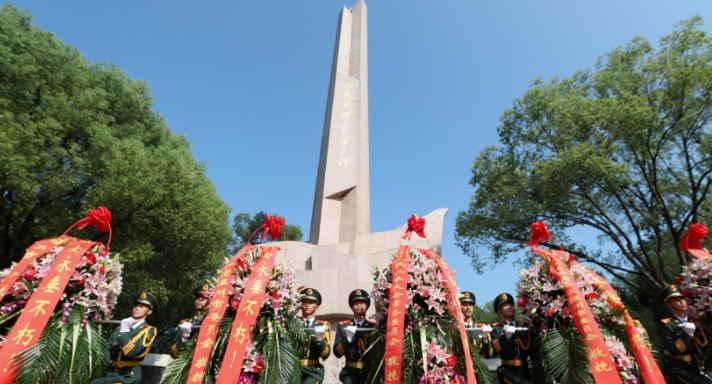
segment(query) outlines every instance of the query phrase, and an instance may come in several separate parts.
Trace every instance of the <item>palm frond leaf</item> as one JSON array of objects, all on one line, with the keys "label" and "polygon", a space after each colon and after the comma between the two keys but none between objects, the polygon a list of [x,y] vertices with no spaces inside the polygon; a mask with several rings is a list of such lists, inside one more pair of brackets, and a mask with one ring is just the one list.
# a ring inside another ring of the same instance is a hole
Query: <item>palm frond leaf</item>
[{"label": "palm frond leaf", "polygon": [[88,384],[93,378],[104,376],[109,362],[107,352],[109,348],[109,342],[101,336],[97,326],[90,319],[85,326],[81,326],[84,319],[84,308],[78,307],[72,310],[65,323],[59,323],[62,316],[61,312],[55,313],[50,319],[49,324],[43,331],[39,339],[38,343],[18,354],[13,367],[18,373],[15,383],[22,384],[66,383],[77,384]]}]

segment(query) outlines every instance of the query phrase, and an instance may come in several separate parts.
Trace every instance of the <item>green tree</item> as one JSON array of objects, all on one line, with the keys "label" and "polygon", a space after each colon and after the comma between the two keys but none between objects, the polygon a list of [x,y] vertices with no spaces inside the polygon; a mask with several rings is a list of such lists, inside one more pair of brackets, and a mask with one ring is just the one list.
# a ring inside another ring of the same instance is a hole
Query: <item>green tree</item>
[{"label": "green tree", "polygon": [[[119,318],[129,315],[133,299],[141,290],[149,290],[159,298],[160,309],[150,320],[159,327],[174,322],[192,309],[193,285],[222,262],[231,236],[228,206],[217,196],[215,188],[205,174],[205,165],[195,160],[186,137],[172,133],[159,113],[152,109],[153,101],[146,83],[128,78],[119,67],[102,63],[91,64],[74,48],[62,42],[51,33],[32,25],[30,14],[5,4],[0,10],[0,267],[6,267],[21,258],[25,249],[38,239],[59,236],[73,223],[86,215],[88,208],[105,205],[113,214],[111,251],[120,253],[124,265],[122,294],[114,314]],[[87,229],[70,233],[83,238],[107,240],[107,234]]]},{"label": "green tree", "polygon": [[[236,245],[236,251],[246,244],[253,232],[262,226],[265,222],[267,214],[261,211],[253,216],[247,213],[238,213],[234,218],[233,230],[236,236],[234,242]],[[301,241],[303,236],[301,228],[297,225],[285,224],[283,227],[283,233],[280,234],[279,238],[274,241],[283,241],[286,233],[287,240],[292,241]],[[263,229],[261,229],[252,237],[251,244],[258,244],[263,243],[260,239]],[[273,241],[268,232],[264,241],[267,242]],[[272,215],[278,217],[278,214]]]},{"label": "green tree", "polygon": [[[662,38],[659,50],[654,50],[646,39],[638,37],[602,56],[593,70],[580,70],[569,78],[533,81],[528,91],[503,113],[498,130],[502,147],[488,147],[480,152],[473,165],[471,183],[476,189],[467,211],[459,213],[456,225],[457,245],[471,257],[473,267],[481,272],[483,265],[501,263],[511,254],[524,248],[529,235],[529,225],[542,218],[563,243],[582,251],[585,260],[612,275],[633,294],[653,298],[662,286],[669,282],[689,260],[678,244],[689,224],[710,220],[709,188],[712,171],[712,141],[710,137],[710,120],[712,116],[712,40],[702,28],[702,18],[697,16],[678,24],[671,34]],[[601,243],[609,244],[614,250],[605,254],[599,251],[590,252],[569,242],[563,234],[567,228],[583,226],[595,230]]]}]

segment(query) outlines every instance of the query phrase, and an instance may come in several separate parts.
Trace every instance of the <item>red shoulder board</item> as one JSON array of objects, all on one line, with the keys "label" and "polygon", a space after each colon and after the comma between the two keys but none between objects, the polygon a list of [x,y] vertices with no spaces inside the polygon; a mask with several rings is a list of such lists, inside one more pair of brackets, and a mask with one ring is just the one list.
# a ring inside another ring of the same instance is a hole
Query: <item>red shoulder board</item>
[{"label": "red shoulder board", "polygon": [[376,322],[372,320],[368,320],[367,322],[369,325],[376,326],[377,324]]},{"label": "red shoulder board", "polygon": [[325,324],[327,322],[322,320],[317,320],[317,323],[321,324]]},{"label": "red shoulder board", "polygon": [[182,323],[190,321],[190,319],[185,318],[187,319],[183,319],[179,322]]},{"label": "red shoulder board", "polygon": [[116,330],[120,329],[120,326],[119,326],[115,328]]},{"label": "red shoulder board", "polygon": [[152,326],[148,325],[144,325],[144,328],[150,329],[151,328],[155,328]]},{"label": "red shoulder board", "polygon": [[494,326],[504,325],[504,323],[502,322],[498,322],[491,325]]},{"label": "red shoulder board", "polygon": [[475,323],[474,325],[477,327],[482,327],[486,325],[487,324],[481,323]]},{"label": "red shoulder board", "polygon": [[349,324],[352,322],[349,320],[345,320],[339,323],[340,324]]},{"label": "red shoulder board", "polygon": [[667,323],[672,321],[672,318],[665,318],[660,321],[663,323]]}]

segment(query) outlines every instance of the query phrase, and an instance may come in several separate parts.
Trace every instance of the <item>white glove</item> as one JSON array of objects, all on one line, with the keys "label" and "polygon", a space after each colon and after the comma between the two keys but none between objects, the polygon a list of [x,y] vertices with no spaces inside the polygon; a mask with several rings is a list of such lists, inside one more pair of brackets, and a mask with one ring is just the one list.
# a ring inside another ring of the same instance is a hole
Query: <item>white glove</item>
[{"label": "white glove", "polygon": [[192,330],[192,326],[194,325],[190,322],[184,322],[179,325],[180,330],[181,330],[184,341],[190,337]]},{"label": "white glove", "polygon": [[353,326],[353,325],[345,328],[346,335],[349,342],[354,338],[357,328],[357,326]]},{"label": "white glove", "polygon": [[326,328],[323,326],[315,326],[314,329],[317,342],[318,341],[322,341]]},{"label": "white glove", "polygon": [[505,325],[504,327],[504,331],[507,338],[510,338],[516,331],[516,327],[511,325]]},{"label": "white glove", "polygon": [[135,319],[131,317],[127,318],[126,318],[121,321],[120,333],[125,333],[130,331],[132,326],[135,324]]},{"label": "white glove", "polygon": [[483,342],[488,342],[488,337],[491,332],[494,329],[490,325],[486,325],[482,326],[481,334],[478,336],[483,339]]},{"label": "white glove", "polygon": [[690,336],[693,336],[694,333],[696,328],[695,324],[692,322],[686,322],[682,324],[681,325],[681,326],[686,333]]}]

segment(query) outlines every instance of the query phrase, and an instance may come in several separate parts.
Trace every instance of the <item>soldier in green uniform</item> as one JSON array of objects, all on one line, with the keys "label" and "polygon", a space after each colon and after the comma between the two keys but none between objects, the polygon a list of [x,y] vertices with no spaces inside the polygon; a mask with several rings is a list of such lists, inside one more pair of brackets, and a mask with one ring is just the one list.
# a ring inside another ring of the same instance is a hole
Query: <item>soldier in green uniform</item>
[{"label": "soldier in green uniform", "polygon": [[179,331],[176,335],[169,354],[174,358],[178,355],[180,347],[184,341],[186,341],[191,338],[197,338],[198,332],[191,329],[195,325],[201,325],[208,311],[209,307],[211,294],[209,285],[205,284],[198,287],[195,292],[195,315],[191,318],[181,320],[178,327]]},{"label": "soldier in green uniform", "polygon": [[703,328],[698,326],[687,318],[688,305],[686,300],[677,286],[671,285],[666,287],[660,292],[659,301],[667,306],[674,316],[662,319],[659,323],[659,330],[664,342],[664,363],[663,374],[668,384],[709,384],[710,380],[701,374],[699,362],[701,358],[705,356],[708,342],[707,331]]},{"label": "soldier in green uniform", "polygon": [[367,347],[365,344],[365,338],[369,331],[358,331],[357,328],[374,328],[377,323],[369,321],[365,318],[367,310],[370,306],[370,299],[367,292],[362,290],[355,290],[349,294],[349,304],[355,317],[351,320],[342,321],[337,328],[336,333],[333,350],[336,357],[339,358],[345,355],[345,367],[340,371],[339,380],[345,384],[365,384],[366,380],[366,376],[363,371],[364,366],[362,361],[363,355]]},{"label": "soldier in green uniform", "polygon": [[302,318],[304,328],[313,328],[313,330],[305,330],[307,338],[305,348],[302,352],[300,361],[302,376],[302,384],[316,384],[323,383],[325,371],[319,359],[327,359],[330,354],[330,325],[328,321],[316,320],[315,315],[322,301],[322,297],[317,290],[310,288],[305,288],[300,292],[301,296]]},{"label": "soldier in green uniform", "polygon": [[459,299],[463,316],[463,321],[467,332],[468,340],[477,351],[481,351],[481,344],[480,331],[468,330],[474,328],[480,328],[486,324],[475,323],[472,318],[476,301],[476,296],[471,292],[465,291],[460,295]]},{"label": "soldier in green uniform", "polygon": [[143,292],[135,298],[131,317],[122,320],[120,326],[112,332],[109,341],[110,347],[108,353],[111,361],[107,376],[92,380],[90,384],[111,384],[115,383],[130,384],[137,384],[141,382],[141,369],[140,365],[143,358],[148,352],[157,334],[156,328],[145,323],[147,316],[158,310],[158,303],[155,297],[147,292]]},{"label": "soldier in green uniform", "polygon": [[502,316],[504,321],[483,327],[481,332],[482,342],[482,352],[486,358],[500,357],[501,363],[497,370],[499,381],[508,384],[529,384],[528,356],[532,341],[531,331],[516,331],[514,299],[509,293],[502,293],[494,300],[494,310]]}]

